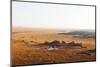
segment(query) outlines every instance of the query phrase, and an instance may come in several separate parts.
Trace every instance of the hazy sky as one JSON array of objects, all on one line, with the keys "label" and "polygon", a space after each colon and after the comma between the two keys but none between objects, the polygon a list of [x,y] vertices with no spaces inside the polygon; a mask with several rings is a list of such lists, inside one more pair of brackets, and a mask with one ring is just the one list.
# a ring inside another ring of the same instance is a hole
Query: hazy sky
[{"label": "hazy sky", "polygon": [[13,2],[12,5],[13,5],[12,8],[12,22],[13,26],[24,27],[42,28],[60,29],[95,29],[95,8],[93,7],[87,6],[83,6],[67,5],[51,4],[38,3],[34,3],[18,2]]}]

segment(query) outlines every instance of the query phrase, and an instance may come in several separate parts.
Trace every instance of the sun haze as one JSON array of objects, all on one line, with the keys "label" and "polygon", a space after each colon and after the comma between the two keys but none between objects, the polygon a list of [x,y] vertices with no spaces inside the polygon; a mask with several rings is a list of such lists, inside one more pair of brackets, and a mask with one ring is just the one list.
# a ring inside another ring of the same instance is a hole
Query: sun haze
[{"label": "sun haze", "polygon": [[13,26],[24,27],[40,28],[44,28],[57,29],[93,29],[94,31],[95,27],[95,8],[93,7],[88,6],[84,6],[68,5],[52,4],[38,3],[34,3],[18,2],[13,2],[12,5],[13,5],[12,8],[12,18]]}]

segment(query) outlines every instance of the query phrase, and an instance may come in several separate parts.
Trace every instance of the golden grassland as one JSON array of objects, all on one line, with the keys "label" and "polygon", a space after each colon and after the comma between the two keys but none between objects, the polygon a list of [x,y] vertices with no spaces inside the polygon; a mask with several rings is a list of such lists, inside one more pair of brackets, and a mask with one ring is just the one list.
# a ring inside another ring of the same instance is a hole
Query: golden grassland
[{"label": "golden grassland", "polygon": [[[12,63],[15,65],[21,65],[36,64],[41,64],[56,63],[74,62],[81,61],[94,61],[96,60],[96,56],[94,55],[90,56],[86,55],[88,56],[81,56],[78,54],[79,52],[91,49],[95,49],[95,41],[96,40],[92,39],[76,38],[68,37],[64,35],[58,35],[54,33],[56,32],[49,30],[49,34],[47,30],[35,30],[34,32],[34,29],[14,29],[12,33],[12,41],[13,39],[12,44]],[[59,42],[63,41],[68,42],[74,41],[77,42],[81,42],[83,46],[87,47],[85,48],[76,48],[78,49],[72,48],[66,48],[64,47],[54,51],[47,51],[42,48],[47,47],[49,46],[47,45],[33,45],[33,46],[29,44],[26,44],[22,42],[23,40],[27,42],[33,41],[39,43],[44,43],[46,41],[50,42],[56,40],[61,41]]]}]

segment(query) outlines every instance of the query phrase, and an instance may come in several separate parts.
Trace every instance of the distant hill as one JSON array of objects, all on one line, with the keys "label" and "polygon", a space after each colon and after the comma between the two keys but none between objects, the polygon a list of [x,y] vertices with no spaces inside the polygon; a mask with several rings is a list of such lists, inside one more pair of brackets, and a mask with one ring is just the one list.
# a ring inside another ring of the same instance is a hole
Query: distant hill
[{"label": "distant hill", "polygon": [[94,31],[90,30],[85,30],[87,31],[83,30],[75,30],[77,31],[72,31],[65,33],[57,33],[59,34],[63,35],[61,34],[66,35],[73,37],[74,37],[87,38],[95,38],[95,31],[93,30]]}]

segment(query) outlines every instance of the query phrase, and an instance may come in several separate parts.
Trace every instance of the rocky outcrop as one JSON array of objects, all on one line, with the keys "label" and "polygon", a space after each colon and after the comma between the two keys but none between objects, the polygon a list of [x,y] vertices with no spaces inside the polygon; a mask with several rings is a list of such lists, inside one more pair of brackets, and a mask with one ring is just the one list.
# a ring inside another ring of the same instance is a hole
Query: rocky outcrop
[{"label": "rocky outcrop", "polygon": [[54,47],[53,48],[61,46],[61,43],[59,41],[55,40],[51,42],[47,45]]},{"label": "rocky outcrop", "polygon": [[43,44],[46,44],[54,48],[62,46],[69,47],[79,47],[83,48],[82,43],[75,43],[74,41],[66,43],[65,41],[60,42],[60,41],[55,40],[51,42],[47,42],[47,41]]}]

